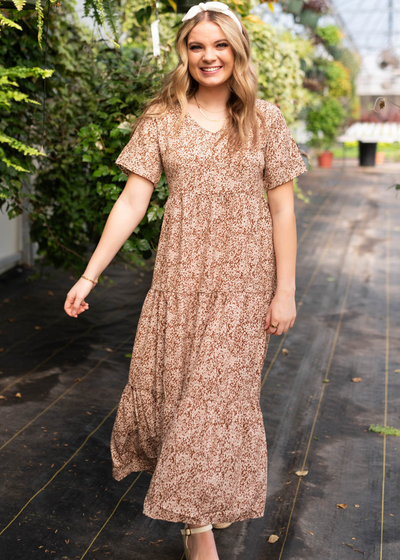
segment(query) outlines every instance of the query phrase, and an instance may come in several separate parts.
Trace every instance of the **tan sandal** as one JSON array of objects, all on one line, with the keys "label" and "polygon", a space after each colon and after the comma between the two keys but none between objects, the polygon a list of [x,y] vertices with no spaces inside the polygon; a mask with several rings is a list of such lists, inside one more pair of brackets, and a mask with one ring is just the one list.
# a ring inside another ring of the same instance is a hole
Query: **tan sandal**
[{"label": "tan sandal", "polygon": [[218,529],[224,529],[232,525],[232,521],[231,523],[213,523],[213,528]]},{"label": "tan sandal", "polygon": [[188,541],[188,536],[193,535],[191,534],[201,533],[213,529],[213,525],[212,524],[208,524],[208,525],[196,528],[189,528],[187,523],[186,525],[185,523],[185,528],[181,530],[181,533],[183,537],[184,551],[186,559],[186,560],[190,560],[190,550],[187,545]]}]

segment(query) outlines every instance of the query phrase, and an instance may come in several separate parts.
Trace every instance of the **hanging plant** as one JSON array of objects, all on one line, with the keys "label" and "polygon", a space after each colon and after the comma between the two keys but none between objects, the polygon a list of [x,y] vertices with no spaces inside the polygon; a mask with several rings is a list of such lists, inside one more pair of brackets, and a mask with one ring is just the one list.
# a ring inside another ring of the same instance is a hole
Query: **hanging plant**
[{"label": "hanging plant", "polygon": [[[120,47],[116,41],[117,33],[117,26],[119,5],[118,0],[84,0],[84,12],[85,16],[92,16],[98,25],[103,28],[106,34],[115,47]],[[38,39],[39,47],[42,48],[42,43],[44,16],[44,8],[50,4],[59,4],[59,0],[0,0],[0,9],[10,10],[15,9],[20,12],[23,10],[37,10]],[[21,30],[21,28],[10,19],[0,12],[0,26],[7,26],[16,28]],[[113,32],[114,38],[107,32],[106,25],[108,25]]]},{"label": "hanging plant", "polygon": [[308,9],[303,9],[303,10],[300,15],[296,18],[296,22],[297,22],[314,30],[317,26],[319,18],[319,14],[315,12]]},{"label": "hanging plant", "polygon": [[300,14],[304,4],[304,0],[286,0],[282,1],[282,7],[283,11],[296,15]]},{"label": "hanging plant", "polygon": [[320,15],[324,15],[328,14],[330,10],[326,0],[308,0],[308,1],[304,3],[303,10],[303,11],[308,10],[315,13]]}]

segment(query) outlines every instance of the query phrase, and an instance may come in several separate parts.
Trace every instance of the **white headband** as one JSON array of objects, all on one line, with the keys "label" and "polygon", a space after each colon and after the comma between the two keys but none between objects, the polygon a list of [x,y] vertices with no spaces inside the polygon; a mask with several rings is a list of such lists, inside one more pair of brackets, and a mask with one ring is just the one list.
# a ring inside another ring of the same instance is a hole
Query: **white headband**
[{"label": "white headband", "polygon": [[199,12],[204,11],[212,11],[219,12],[223,13],[233,19],[237,25],[240,31],[243,32],[241,24],[239,20],[235,14],[231,11],[227,5],[221,2],[215,1],[209,1],[211,2],[201,3],[191,7],[187,13],[183,18],[182,21],[185,21],[191,19],[196,16]]}]

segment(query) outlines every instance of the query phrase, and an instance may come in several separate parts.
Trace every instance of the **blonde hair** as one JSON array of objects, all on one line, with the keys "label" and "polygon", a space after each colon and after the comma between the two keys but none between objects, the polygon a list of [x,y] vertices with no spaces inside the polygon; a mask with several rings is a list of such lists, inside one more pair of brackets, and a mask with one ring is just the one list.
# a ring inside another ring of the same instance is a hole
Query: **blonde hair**
[{"label": "blonde hair", "polygon": [[239,31],[236,23],[228,16],[220,12],[208,11],[201,11],[193,18],[184,22],[179,29],[175,41],[175,47],[179,57],[179,61],[175,69],[166,76],[160,93],[146,105],[145,109],[134,125],[133,132],[143,118],[153,118],[165,115],[177,100],[181,106],[181,115],[177,123],[177,129],[181,125],[186,112],[187,102],[196,92],[198,88],[198,82],[192,78],[189,72],[187,43],[189,34],[194,27],[202,21],[210,21],[219,25],[226,37],[233,51],[234,57],[234,64],[233,71],[228,83],[231,94],[227,104],[229,115],[228,125],[224,129],[224,134],[220,135],[221,140],[223,136],[228,135],[228,147],[235,149],[241,149],[249,140],[251,130],[253,143],[258,140],[258,130],[257,113],[262,119],[262,114],[256,109],[257,87],[257,74],[251,58],[250,39],[246,29],[242,26],[243,33]]}]

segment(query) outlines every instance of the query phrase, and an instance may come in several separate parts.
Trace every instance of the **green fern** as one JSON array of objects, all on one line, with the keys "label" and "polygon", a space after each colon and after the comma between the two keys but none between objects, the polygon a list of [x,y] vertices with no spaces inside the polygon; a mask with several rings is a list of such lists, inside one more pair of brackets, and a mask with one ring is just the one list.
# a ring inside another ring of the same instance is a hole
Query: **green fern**
[{"label": "green fern", "polygon": [[26,0],[12,0],[15,6],[18,11],[21,11],[26,3]]},{"label": "green fern", "polygon": [[[0,27],[8,27],[15,28],[22,31],[22,27],[13,21],[7,18],[0,12]],[[0,6],[1,8],[1,3]]]},{"label": "green fern", "polygon": [[[18,90],[18,83],[14,79],[24,79],[34,77],[48,78],[53,74],[54,70],[44,70],[40,68],[12,67],[8,69],[0,66],[0,108],[7,111],[11,106],[11,102],[21,103],[21,102],[40,105],[41,104],[32,99],[26,94]],[[0,129],[0,144],[6,144],[18,152],[26,156],[44,156],[45,154],[41,151],[28,146],[21,142],[7,135]],[[7,167],[11,167],[18,172],[29,172],[29,170],[6,157],[4,150],[0,148],[0,159]]]},{"label": "green fern", "polygon": [[117,37],[118,33],[116,25],[116,21],[118,20],[118,12],[119,8],[117,0],[84,0],[84,15],[93,17],[98,25],[103,28],[106,34],[114,45],[115,47],[119,48],[120,46],[109,34],[106,28],[106,24],[108,24],[112,31],[115,37]]}]

